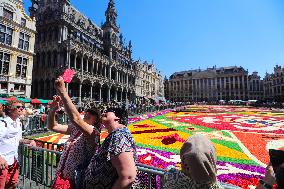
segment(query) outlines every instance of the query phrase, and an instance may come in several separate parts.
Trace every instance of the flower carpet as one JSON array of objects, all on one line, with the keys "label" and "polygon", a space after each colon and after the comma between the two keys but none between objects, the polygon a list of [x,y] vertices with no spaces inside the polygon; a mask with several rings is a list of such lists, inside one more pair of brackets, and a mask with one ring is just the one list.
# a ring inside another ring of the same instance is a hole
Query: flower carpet
[{"label": "flower carpet", "polygon": [[[248,189],[255,188],[260,178],[264,176],[266,165],[269,161],[268,149],[284,149],[284,113],[280,111],[257,108],[230,106],[188,106],[186,110],[182,112],[166,111],[137,117],[129,119],[129,128],[136,142],[139,161],[144,164],[165,169],[169,166],[173,166],[180,167],[180,162],[179,151],[184,141],[193,134],[202,134],[208,136],[215,145],[217,152],[218,179],[222,182],[236,185]],[[46,141],[63,142],[65,135],[54,135],[40,139]],[[102,133],[102,141],[107,135],[107,133]]]}]

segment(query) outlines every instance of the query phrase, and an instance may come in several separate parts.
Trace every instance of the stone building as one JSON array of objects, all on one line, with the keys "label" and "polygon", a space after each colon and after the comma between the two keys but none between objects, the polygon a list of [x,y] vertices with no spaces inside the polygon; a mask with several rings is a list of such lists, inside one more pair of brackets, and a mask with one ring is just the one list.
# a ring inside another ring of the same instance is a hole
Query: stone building
[{"label": "stone building", "polygon": [[32,75],[33,61],[34,52],[35,34],[35,20],[31,18],[26,14],[24,9],[22,0],[0,0],[0,94],[21,96],[29,98],[31,94]]},{"label": "stone building", "polygon": [[284,68],[278,65],[277,64],[274,68],[274,73],[270,74],[267,73],[264,79],[264,95],[266,100],[281,102],[284,102]]},{"label": "stone building", "polygon": [[30,9],[31,16],[35,18],[37,22],[36,24],[37,30],[35,50],[36,54],[34,66],[32,94],[33,97],[51,98],[55,94],[54,85],[54,81],[57,76],[56,72],[59,67],[68,67],[76,70],[76,75],[70,84],[67,85],[68,92],[74,100],[78,100],[78,102],[92,100],[108,102],[112,100],[121,101],[129,100],[134,102],[135,96],[135,66],[132,60],[132,46],[131,41],[126,45],[119,27],[117,25],[117,14],[114,1],[110,0],[105,14],[106,20],[101,27],[98,26],[72,6],[68,0],[54,0],[50,1],[42,0],[32,0],[32,6]]},{"label": "stone building", "polygon": [[137,61],[136,63],[135,61],[136,75],[136,88],[137,102],[140,103],[144,102],[146,100],[152,100],[157,102],[160,101],[164,101],[164,84],[163,77],[160,71],[155,67],[153,63],[149,63],[145,61],[146,62]]},{"label": "stone building", "polygon": [[169,80],[166,76],[164,79],[164,95],[166,100],[169,100]]},{"label": "stone building", "polygon": [[230,67],[225,67],[217,68],[215,67],[204,70],[193,70],[174,73],[169,79],[169,100],[176,101],[207,101],[230,100],[248,100],[249,96],[248,71],[241,67],[234,66]]},{"label": "stone building", "polygon": [[252,100],[263,100],[264,96],[264,85],[263,81],[259,75],[258,76],[258,72],[253,72],[249,77],[248,82],[249,80],[249,99]]}]

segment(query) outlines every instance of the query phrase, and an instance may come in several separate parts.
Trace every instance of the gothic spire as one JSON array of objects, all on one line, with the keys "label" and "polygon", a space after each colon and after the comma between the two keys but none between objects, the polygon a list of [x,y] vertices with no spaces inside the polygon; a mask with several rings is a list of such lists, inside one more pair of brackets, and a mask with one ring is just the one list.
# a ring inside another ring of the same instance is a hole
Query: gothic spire
[{"label": "gothic spire", "polygon": [[108,5],[107,9],[105,13],[106,19],[106,21],[104,25],[107,26],[117,29],[118,29],[117,23],[116,22],[117,16],[117,12],[115,6],[114,0],[110,0],[108,4]]},{"label": "gothic spire", "polygon": [[108,8],[114,8],[115,6],[114,0],[110,0],[108,6]]},{"label": "gothic spire", "polygon": [[122,33],[120,33],[119,38],[119,42],[122,47],[123,45],[123,37]]}]

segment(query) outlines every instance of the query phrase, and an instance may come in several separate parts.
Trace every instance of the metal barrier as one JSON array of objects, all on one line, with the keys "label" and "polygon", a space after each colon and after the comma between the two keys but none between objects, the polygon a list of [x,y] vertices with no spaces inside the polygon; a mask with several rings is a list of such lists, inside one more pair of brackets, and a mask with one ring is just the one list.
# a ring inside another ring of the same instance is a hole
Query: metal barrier
[{"label": "metal barrier", "polygon": [[[19,180],[19,187],[23,189],[30,189],[37,188],[41,189],[46,188],[50,188],[55,177],[56,169],[58,165],[60,159],[61,153],[60,151],[51,150],[43,148],[35,147],[30,148],[24,145],[20,145],[19,148],[20,177]],[[138,179],[133,188],[140,189],[161,189],[162,178],[164,173],[164,170],[151,167],[140,164],[138,164]],[[57,149],[53,146],[55,145],[50,144],[53,149]]]},{"label": "metal barrier", "polygon": [[[20,145],[19,148],[20,177],[19,182],[19,187],[23,189],[32,189],[36,188],[41,189],[50,188],[55,177],[56,169],[58,165],[60,159],[61,153],[60,151],[51,150],[44,148],[34,147],[30,148],[24,145]],[[161,189],[163,182],[163,177],[165,170],[149,166],[142,164],[137,164],[138,172],[138,178],[133,187],[135,189]],[[225,189],[239,189],[241,188],[231,185],[221,183]],[[53,144],[45,144],[54,149],[58,147]]]},{"label": "metal barrier", "polygon": [[30,148],[21,144],[19,147],[19,154],[20,172],[19,187],[24,189],[37,188],[50,188],[55,175],[56,168],[59,162],[61,152],[37,147]]},{"label": "metal barrier", "polygon": [[[46,132],[48,131],[47,126],[46,128],[47,122],[47,116],[46,114],[44,115],[37,115],[25,117],[24,119],[21,119],[23,127],[22,129],[23,131],[23,136],[33,135],[36,134]],[[64,124],[68,122],[68,117],[66,114],[62,114],[60,115],[56,115],[57,117],[57,119],[60,124]]]},{"label": "metal barrier", "polygon": [[25,136],[28,135],[30,135],[42,132],[47,131],[46,126],[46,121],[44,121],[40,115],[36,116],[29,116],[24,119],[20,120],[22,121],[23,128],[22,128],[24,137]]}]

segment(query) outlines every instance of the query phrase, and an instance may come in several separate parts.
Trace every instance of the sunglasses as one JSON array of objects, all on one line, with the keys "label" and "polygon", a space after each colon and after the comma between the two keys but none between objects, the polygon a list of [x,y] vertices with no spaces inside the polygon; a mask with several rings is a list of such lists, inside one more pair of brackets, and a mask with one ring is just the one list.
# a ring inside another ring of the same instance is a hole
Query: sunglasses
[{"label": "sunglasses", "polygon": [[115,111],[113,110],[103,110],[102,113],[105,114],[109,112],[111,112],[115,113]]},{"label": "sunglasses", "polygon": [[25,106],[17,106],[14,108],[19,109],[25,109]]}]

